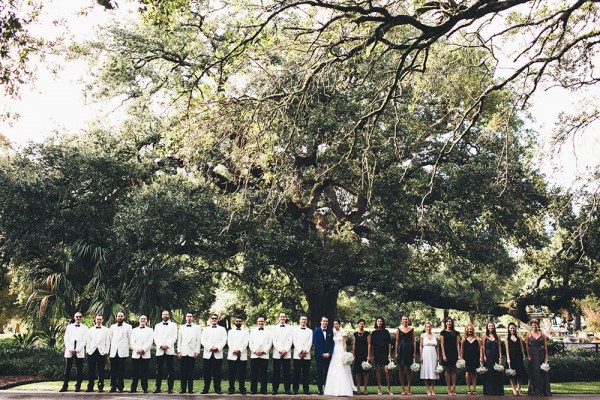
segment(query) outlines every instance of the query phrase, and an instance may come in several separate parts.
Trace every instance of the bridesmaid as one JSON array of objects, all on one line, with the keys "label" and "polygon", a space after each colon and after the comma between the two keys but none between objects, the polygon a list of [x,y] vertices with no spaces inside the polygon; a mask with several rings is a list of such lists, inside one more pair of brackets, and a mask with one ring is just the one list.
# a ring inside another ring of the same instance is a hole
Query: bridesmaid
[{"label": "bridesmaid", "polygon": [[523,341],[517,331],[517,325],[513,322],[508,323],[508,335],[505,341],[505,348],[507,356],[508,367],[516,371],[516,375],[510,377],[510,380],[514,396],[522,396],[521,387],[521,383],[526,378],[524,362],[524,350]]},{"label": "bridesmaid", "polygon": [[[469,323],[465,326],[464,337],[461,344],[461,358],[465,360],[466,365],[465,370],[465,377],[467,388],[467,395],[477,395],[477,374],[476,370],[483,361],[482,348],[480,339],[476,336],[473,324]],[[471,384],[473,389],[471,391]]]},{"label": "bridesmaid", "polygon": [[369,371],[362,369],[362,362],[366,361],[370,358],[371,348],[371,338],[370,333],[364,330],[365,324],[364,319],[360,319],[357,324],[357,330],[354,334],[354,338],[352,350],[354,358],[354,371],[356,382],[357,394],[361,394],[361,379],[364,384],[364,395],[368,395],[367,384],[368,386]]},{"label": "bridesmaid", "polygon": [[445,377],[447,385],[448,395],[452,396],[456,396],[456,386],[457,376],[456,363],[458,359],[460,351],[460,334],[455,330],[453,318],[447,317],[444,321],[444,328],[441,333],[441,341],[440,345],[442,352],[442,364],[445,368]]},{"label": "bridesmaid", "polygon": [[484,374],[483,391],[484,395],[504,396],[503,381],[503,374],[494,370],[494,365],[497,363],[502,363],[501,347],[499,343],[499,339],[495,329],[495,325],[492,321],[488,321],[486,325],[486,332],[482,338],[482,353],[485,367],[489,370]]},{"label": "bridesmaid", "polygon": [[435,395],[435,380],[439,379],[439,374],[436,373],[435,370],[439,361],[439,349],[436,335],[432,333],[432,324],[428,320],[425,324],[425,333],[422,334],[420,338],[420,350],[421,364],[420,377],[425,383],[427,390],[427,396]]},{"label": "bridesmaid", "polygon": [[[401,324],[396,333],[396,339],[397,359],[399,370],[399,376],[402,389],[401,395],[407,394],[411,396],[411,389],[412,377],[410,367],[416,357],[416,340],[414,330],[415,329],[409,326],[409,320],[408,316],[404,315],[401,320]],[[406,375],[407,389],[405,391],[405,377]]]},{"label": "bridesmaid", "polygon": [[537,395],[550,396],[551,394],[548,372],[541,370],[540,365],[548,361],[547,337],[539,329],[539,324],[537,320],[532,320],[530,323],[532,331],[527,334],[526,339],[526,343],[529,365],[529,380],[528,395]]},{"label": "bridesmaid", "polygon": [[391,359],[391,349],[392,345],[391,338],[389,331],[386,329],[383,317],[376,317],[375,328],[371,335],[372,355],[376,368],[376,374],[378,386],[378,394],[382,395],[381,380],[381,369],[383,368],[385,371],[388,395],[392,395],[390,384],[390,380],[389,371],[387,367],[388,364]]}]

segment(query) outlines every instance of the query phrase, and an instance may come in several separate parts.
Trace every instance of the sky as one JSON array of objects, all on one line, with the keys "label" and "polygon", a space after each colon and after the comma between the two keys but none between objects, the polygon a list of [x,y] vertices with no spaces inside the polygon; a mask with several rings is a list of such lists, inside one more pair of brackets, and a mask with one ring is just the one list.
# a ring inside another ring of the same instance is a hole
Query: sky
[{"label": "sky", "polygon": [[[0,121],[0,132],[9,139],[15,148],[21,148],[31,141],[39,142],[60,132],[83,132],[91,121],[109,126],[119,122],[119,113],[114,113],[118,103],[96,103],[84,97],[84,82],[89,76],[89,67],[85,61],[79,60],[66,61],[51,55],[48,59],[51,69],[40,63],[34,84],[24,86],[18,99],[5,98],[4,106],[21,117],[14,121]],[[572,93],[560,88],[545,89],[541,88],[533,97],[530,111],[535,121],[529,126],[540,135],[536,161],[550,183],[569,188],[577,188],[585,178],[594,172],[600,152],[600,141],[593,129],[558,148],[550,144],[553,129],[560,112],[574,110],[580,107],[579,102],[596,95],[589,92]],[[123,0],[118,2],[120,7],[115,11],[107,11],[96,4],[95,0],[75,1],[54,1],[51,7],[45,7],[38,26],[32,27],[32,33],[51,40],[60,36],[73,37],[78,41],[94,39],[99,27],[115,18],[122,20],[134,19],[137,5]]]}]

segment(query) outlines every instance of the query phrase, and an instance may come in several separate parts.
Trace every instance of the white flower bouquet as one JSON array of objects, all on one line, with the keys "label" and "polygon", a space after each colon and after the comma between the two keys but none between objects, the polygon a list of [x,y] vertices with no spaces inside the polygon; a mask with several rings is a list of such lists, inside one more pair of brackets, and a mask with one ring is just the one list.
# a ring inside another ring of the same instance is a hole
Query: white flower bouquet
[{"label": "white flower bouquet", "polygon": [[545,362],[540,365],[540,369],[543,371],[548,372],[550,370],[550,366],[549,363]]},{"label": "white flower bouquet", "polygon": [[349,352],[345,352],[342,356],[342,361],[343,365],[350,365],[353,363],[354,359],[354,358],[353,354]]},{"label": "white flower bouquet", "polygon": [[411,364],[410,369],[412,372],[417,373],[420,371],[421,367],[419,363],[413,362],[413,364]]},{"label": "white flower bouquet", "polygon": [[516,370],[509,368],[505,370],[505,374],[510,377],[515,376],[516,374]]},{"label": "white flower bouquet", "polygon": [[461,359],[459,359],[456,363],[456,368],[460,369],[464,369],[466,368],[466,364],[465,360]]},{"label": "white flower bouquet", "polygon": [[476,371],[478,374],[485,374],[488,370],[481,362],[480,367],[477,368]]},{"label": "white flower bouquet", "polygon": [[372,365],[367,361],[363,361],[361,364],[362,369],[365,371],[367,371],[371,369],[372,367]]},{"label": "white flower bouquet", "polygon": [[500,372],[504,372],[505,369],[503,365],[498,363],[495,363],[494,367],[493,367],[495,371]]},{"label": "white flower bouquet", "polygon": [[444,370],[444,367],[439,364],[438,364],[436,368],[435,367],[435,371],[437,374],[441,374]]},{"label": "white flower bouquet", "polygon": [[387,366],[386,365],[387,370],[392,370],[396,368],[396,364],[392,361],[390,361]]}]

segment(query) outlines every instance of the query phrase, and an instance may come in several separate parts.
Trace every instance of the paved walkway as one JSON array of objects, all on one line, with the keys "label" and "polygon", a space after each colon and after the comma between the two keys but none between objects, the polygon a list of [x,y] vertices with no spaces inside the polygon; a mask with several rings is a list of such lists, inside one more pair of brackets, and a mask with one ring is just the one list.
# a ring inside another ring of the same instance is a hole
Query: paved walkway
[{"label": "paved walkway", "polygon": [[[70,392],[60,393],[56,392],[30,391],[17,391],[13,390],[9,391],[0,390],[0,399],[38,400],[41,399],[66,399],[70,400],[83,399],[90,399],[97,400],[101,399],[118,400],[126,399],[131,400],[151,399],[158,400],[174,399],[215,400],[238,400],[242,399],[263,400],[306,400],[311,399],[313,400],[340,399],[332,396],[320,396],[314,395],[308,396],[302,395],[292,396],[280,395],[276,396],[266,395],[219,395],[215,394],[203,395],[196,394],[192,395],[186,394],[148,394],[138,393],[134,394],[124,393],[78,393]],[[423,395],[401,396],[395,395],[390,398],[396,400],[405,399],[443,399],[447,400],[460,398],[467,399],[476,399],[487,400],[517,398],[513,396],[497,397],[479,395],[475,396],[460,395],[456,396],[438,395],[434,397]],[[551,400],[600,400],[600,394],[582,395],[570,394],[572,395],[554,395],[547,399]],[[375,400],[388,400],[391,396],[387,396],[367,395],[369,396],[357,396],[356,399]],[[517,399],[544,399],[547,397],[533,396],[522,396]]]}]

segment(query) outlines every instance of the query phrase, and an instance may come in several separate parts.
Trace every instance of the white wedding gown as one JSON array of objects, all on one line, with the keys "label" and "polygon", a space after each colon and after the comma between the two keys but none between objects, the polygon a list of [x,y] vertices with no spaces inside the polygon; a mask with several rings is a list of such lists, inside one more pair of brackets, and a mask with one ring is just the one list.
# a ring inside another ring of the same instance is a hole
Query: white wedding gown
[{"label": "white wedding gown", "polygon": [[346,332],[342,329],[338,331],[334,330],[334,349],[327,375],[324,391],[324,395],[339,396],[351,396],[356,389],[353,383],[351,369],[350,365],[344,365],[342,362],[342,357],[346,350],[343,345],[344,341],[344,336],[347,336]]}]

